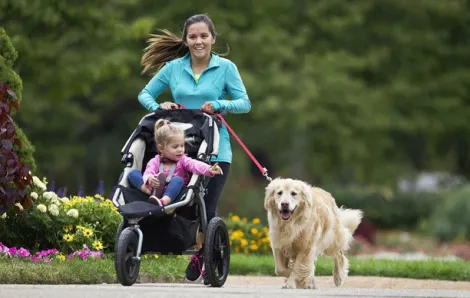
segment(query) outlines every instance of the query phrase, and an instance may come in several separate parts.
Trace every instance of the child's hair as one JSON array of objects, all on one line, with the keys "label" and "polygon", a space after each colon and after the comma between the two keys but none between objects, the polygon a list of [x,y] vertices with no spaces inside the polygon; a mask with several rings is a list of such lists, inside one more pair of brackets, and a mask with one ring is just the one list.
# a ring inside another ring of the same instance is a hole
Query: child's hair
[{"label": "child's hair", "polygon": [[184,138],[184,131],[180,128],[171,125],[171,121],[163,119],[159,119],[155,124],[154,133],[155,141],[157,145],[166,146],[172,138],[176,135],[182,135]]}]

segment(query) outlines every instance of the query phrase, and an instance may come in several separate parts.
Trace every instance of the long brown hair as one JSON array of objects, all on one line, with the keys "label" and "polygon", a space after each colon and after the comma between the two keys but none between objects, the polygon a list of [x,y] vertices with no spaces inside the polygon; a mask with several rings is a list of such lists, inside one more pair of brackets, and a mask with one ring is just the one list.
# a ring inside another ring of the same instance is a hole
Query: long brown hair
[{"label": "long brown hair", "polygon": [[183,56],[189,52],[189,48],[186,46],[185,41],[187,37],[187,33],[188,27],[195,23],[204,22],[208,27],[213,37],[217,35],[212,21],[207,14],[198,14],[190,17],[184,24],[182,38],[180,38],[166,29],[160,30],[161,34],[150,34],[151,38],[147,39],[148,46],[144,49],[144,53],[141,60],[141,64],[144,68],[142,74],[154,68],[157,73],[163,66],[167,62]]}]

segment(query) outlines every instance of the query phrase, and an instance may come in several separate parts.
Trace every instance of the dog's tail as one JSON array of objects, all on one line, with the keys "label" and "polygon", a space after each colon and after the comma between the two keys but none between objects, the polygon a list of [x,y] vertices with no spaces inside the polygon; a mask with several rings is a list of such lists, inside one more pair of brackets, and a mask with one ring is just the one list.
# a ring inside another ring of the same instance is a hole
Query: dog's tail
[{"label": "dog's tail", "polygon": [[348,209],[341,207],[340,210],[340,217],[342,225],[347,228],[350,232],[352,235],[359,225],[363,217],[363,213],[361,210],[357,209]]}]

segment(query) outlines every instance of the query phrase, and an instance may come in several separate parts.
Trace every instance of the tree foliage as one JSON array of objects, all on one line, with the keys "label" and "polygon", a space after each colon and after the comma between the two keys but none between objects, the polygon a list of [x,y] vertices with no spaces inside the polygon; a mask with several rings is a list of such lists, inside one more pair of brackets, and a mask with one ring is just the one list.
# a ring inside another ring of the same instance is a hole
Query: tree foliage
[{"label": "tree foliage", "polygon": [[[15,68],[25,83],[24,99],[20,121],[35,145],[40,172],[75,190],[81,184],[91,191],[99,179],[106,179],[109,187],[118,176],[121,168],[119,151],[139,119],[146,112],[137,101],[137,95],[151,77],[140,75],[140,59],[146,38],[157,28],[166,28],[178,34],[187,18],[192,14],[206,12],[212,17],[218,32],[216,51],[223,52],[230,46],[229,58],[237,64],[252,101],[252,112],[246,115],[230,115],[227,119],[249,147],[270,159],[275,173],[309,179],[314,182],[328,182],[393,184],[399,176],[426,170],[441,170],[470,176],[469,135],[470,89],[470,25],[469,0],[391,1],[357,1],[323,0],[314,1],[242,0],[236,2],[200,0],[197,6],[187,1],[83,1],[75,3],[0,0],[0,18],[19,53]],[[232,142],[235,153],[234,173],[246,170],[247,159],[242,154],[237,144]],[[172,99],[168,91],[161,100]]]}]

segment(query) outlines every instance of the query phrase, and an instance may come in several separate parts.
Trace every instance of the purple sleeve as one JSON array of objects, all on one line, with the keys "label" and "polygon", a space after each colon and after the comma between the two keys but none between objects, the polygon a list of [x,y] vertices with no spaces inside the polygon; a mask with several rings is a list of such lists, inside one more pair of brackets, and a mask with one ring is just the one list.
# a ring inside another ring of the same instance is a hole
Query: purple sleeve
[{"label": "purple sleeve", "polygon": [[157,174],[159,170],[159,156],[155,156],[157,157],[152,158],[147,164],[143,177],[144,184],[147,184],[147,182],[149,178],[150,177]]},{"label": "purple sleeve", "polygon": [[213,174],[209,171],[211,166],[205,163],[191,158],[186,156],[184,156],[182,161],[184,169],[189,172],[201,175],[209,176],[212,177],[216,175],[214,174]]}]

